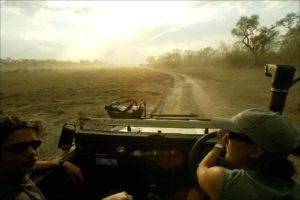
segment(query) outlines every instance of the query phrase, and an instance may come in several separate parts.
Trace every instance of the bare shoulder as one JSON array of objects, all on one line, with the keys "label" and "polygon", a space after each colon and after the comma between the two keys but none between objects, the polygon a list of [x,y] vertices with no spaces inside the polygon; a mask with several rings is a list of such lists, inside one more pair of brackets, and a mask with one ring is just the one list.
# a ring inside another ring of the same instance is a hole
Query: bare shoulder
[{"label": "bare shoulder", "polygon": [[205,171],[201,173],[201,177],[199,177],[199,183],[201,188],[209,195],[211,199],[218,199],[222,189],[223,185],[223,176],[225,172],[225,168],[223,167],[215,166],[213,167],[207,168]]}]

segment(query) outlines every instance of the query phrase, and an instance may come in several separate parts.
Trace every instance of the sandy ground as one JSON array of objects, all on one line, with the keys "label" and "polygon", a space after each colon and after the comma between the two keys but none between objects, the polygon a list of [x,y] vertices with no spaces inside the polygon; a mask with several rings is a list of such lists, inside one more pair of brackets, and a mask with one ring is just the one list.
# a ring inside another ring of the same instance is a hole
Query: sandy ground
[{"label": "sandy ground", "polygon": [[181,73],[162,72],[168,74],[173,78],[173,83],[169,90],[168,94],[163,98],[161,100],[159,104],[152,113],[155,114],[162,114],[169,115],[167,114],[195,115],[199,118],[209,118],[216,115],[217,111],[215,108],[216,107],[210,97],[196,81],[189,76]]},{"label": "sandy ground", "polygon": [[[209,97],[213,103],[215,112],[213,114],[220,117],[230,117],[245,109],[252,108],[268,108],[269,106],[271,95],[271,78],[265,77],[263,67],[251,68],[233,68],[205,66],[203,69],[188,68],[184,69],[178,69],[177,72],[183,73],[191,77],[204,91]],[[282,114],[291,121],[295,128],[300,134],[300,85],[299,83],[290,88],[290,89],[286,99],[285,106]],[[300,77],[300,70],[298,70],[294,77]]]}]

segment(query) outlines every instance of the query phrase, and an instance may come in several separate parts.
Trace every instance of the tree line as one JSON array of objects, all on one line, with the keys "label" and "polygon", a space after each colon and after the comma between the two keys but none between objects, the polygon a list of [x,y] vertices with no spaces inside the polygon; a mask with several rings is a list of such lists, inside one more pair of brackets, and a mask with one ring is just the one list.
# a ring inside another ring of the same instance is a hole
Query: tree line
[{"label": "tree line", "polygon": [[[242,16],[231,31],[232,36],[238,40],[233,44],[228,44],[221,42],[217,48],[207,47],[197,50],[183,50],[175,49],[170,52],[157,56],[150,56],[146,58],[147,66],[156,67],[165,67],[169,68],[184,67],[192,67],[212,65],[217,66],[229,66],[244,67],[261,66],[267,63],[286,64],[290,64],[300,68],[300,13],[290,13],[270,26],[260,26],[259,21],[259,15],[246,16]],[[28,59],[16,59],[6,58],[0,60],[1,69],[20,68],[52,68],[54,65],[60,68],[67,67],[93,67],[110,66],[111,64],[98,60],[92,61],[86,60],[82,60],[78,62],[66,61],[60,61],[53,59],[44,60]]]},{"label": "tree line", "polygon": [[63,68],[78,67],[93,67],[106,66],[109,64],[108,63],[98,60],[93,61],[85,60],[81,60],[77,62],[67,61],[61,61],[53,59],[42,60],[30,59],[13,59],[9,57],[8,57],[4,59],[0,59],[0,61],[2,69],[6,70],[11,68],[20,69],[39,69],[46,68],[50,69],[53,67]]},{"label": "tree line", "polygon": [[242,16],[231,31],[232,36],[238,40],[233,44],[229,45],[222,42],[220,43],[218,48],[206,47],[195,51],[191,50],[183,50],[175,49],[170,52],[155,57],[151,56],[147,58],[147,65],[154,67],[165,67],[169,68],[184,67],[194,67],[208,65],[219,65],[228,66],[247,67],[260,66],[267,63],[286,64],[290,64],[299,67],[300,65],[300,17],[299,13],[289,13],[282,19],[281,19],[271,26],[260,26],[259,21],[259,15],[246,16]]}]

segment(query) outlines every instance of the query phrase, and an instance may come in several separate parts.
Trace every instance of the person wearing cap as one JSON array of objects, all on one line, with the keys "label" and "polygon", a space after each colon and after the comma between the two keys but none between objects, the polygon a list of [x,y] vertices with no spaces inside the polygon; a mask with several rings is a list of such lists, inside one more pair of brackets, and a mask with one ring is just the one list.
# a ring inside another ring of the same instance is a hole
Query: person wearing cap
[{"label": "person wearing cap", "polygon": [[[230,119],[222,118],[212,118],[213,125],[219,128],[217,143],[203,159],[200,163],[197,169],[197,177],[200,187],[208,196],[212,200],[222,200],[239,199],[252,200],[269,199],[267,200],[280,199],[287,200],[300,199],[300,186],[292,178],[295,172],[293,165],[286,157],[299,147],[299,136],[293,126],[281,115],[275,112],[269,110],[252,108],[241,112]],[[217,162],[226,149],[225,160],[234,167],[230,169],[221,166],[217,166]]]},{"label": "person wearing cap", "polygon": [[[37,161],[38,153],[38,149],[41,144],[40,135],[43,129],[42,121],[34,121],[22,120],[17,116],[5,116],[0,119],[0,200],[44,200],[45,198],[42,193],[29,177],[30,173],[35,170],[41,170],[59,168],[63,168],[74,182],[75,183],[80,183],[84,181],[84,178],[80,168],[68,161]],[[128,195],[125,191],[104,198],[106,200],[131,200],[132,196]]]}]

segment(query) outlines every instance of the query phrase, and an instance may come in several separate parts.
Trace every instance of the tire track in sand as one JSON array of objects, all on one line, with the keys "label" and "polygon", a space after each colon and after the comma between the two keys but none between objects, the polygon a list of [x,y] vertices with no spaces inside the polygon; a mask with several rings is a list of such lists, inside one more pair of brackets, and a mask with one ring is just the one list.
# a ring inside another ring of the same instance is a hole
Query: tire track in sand
[{"label": "tire track in sand", "polygon": [[194,114],[198,116],[198,118],[210,118],[218,113],[217,112],[216,107],[207,94],[200,85],[196,83],[194,79],[187,75],[181,73],[169,72],[162,71],[162,72],[171,75],[173,79],[173,83],[171,88],[169,90],[168,94],[163,98],[157,106],[152,112],[152,114],[174,115],[175,114],[187,115]]}]

